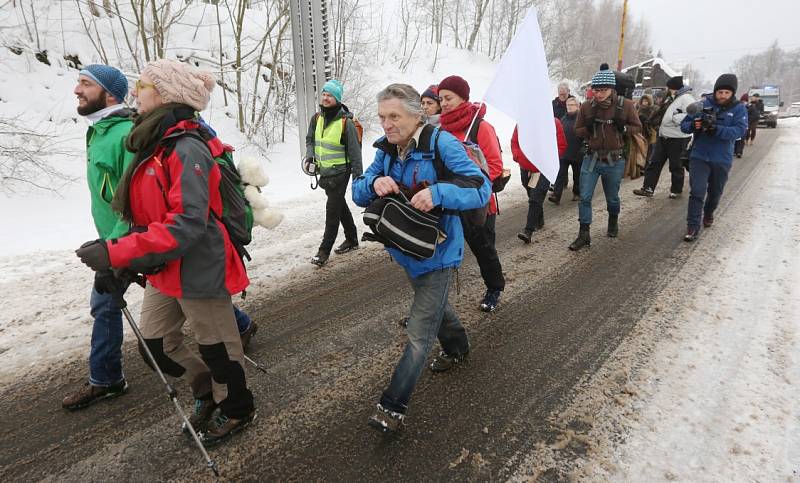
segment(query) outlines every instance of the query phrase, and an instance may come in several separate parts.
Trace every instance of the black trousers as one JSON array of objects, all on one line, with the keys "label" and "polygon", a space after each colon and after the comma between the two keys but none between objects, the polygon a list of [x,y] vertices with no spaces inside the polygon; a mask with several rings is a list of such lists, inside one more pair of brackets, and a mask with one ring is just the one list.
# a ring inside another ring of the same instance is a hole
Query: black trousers
[{"label": "black trousers", "polygon": [[540,228],[544,224],[543,205],[545,199],[549,188],[550,183],[543,175],[539,174],[536,184],[532,189],[529,185],[530,179],[535,173],[522,169],[520,171],[522,183],[528,193],[529,204],[525,230],[534,231]]},{"label": "black trousers", "polygon": [[658,137],[650,158],[645,168],[643,188],[649,188],[655,190],[660,177],[661,172],[665,163],[669,160],[669,170],[671,174],[671,185],[670,192],[678,194],[683,192],[685,172],[681,159],[681,155],[688,145],[690,138],[672,138]]},{"label": "black trousers", "polygon": [[554,193],[556,198],[560,200],[563,190],[567,183],[569,167],[572,167],[572,178],[573,182],[572,191],[574,195],[580,195],[580,174],[582,159],[570,160],[564,159],[560,159],[560,165],[558,174],[554,186]]},{"label": "black trousers", "polygon": [[504,290],[505,280],[502,271],[502,267],[495,246],[496,231],[495,231],[496,215],[488,215],[486,221],[483,225],[477,226],[467,223],[462,219],[462,224],[464,231],[465,240],[476,258],[483,280],[488,290]]},{"label": "black trousers", "polygon": [[320,179],[320,186],[324,189],[327,196],[325,228],[324,234],[319,249],[329,253],[332,249],[337,237],[340,223],[343,226],[346,240],[358,241],[358,237],[356,227],[351,213],[345,198],[346,191],[350,176],[350,172],[346,172],[337,175]]}]

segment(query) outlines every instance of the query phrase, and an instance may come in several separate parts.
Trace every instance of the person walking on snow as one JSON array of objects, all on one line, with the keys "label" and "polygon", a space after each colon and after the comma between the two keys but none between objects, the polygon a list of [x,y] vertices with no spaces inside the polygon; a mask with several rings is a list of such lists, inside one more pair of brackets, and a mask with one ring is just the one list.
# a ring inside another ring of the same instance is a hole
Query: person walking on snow
[{"label": "person walking on snow", "polygon": [[588,150],[581,164],[579,218],[580,227],[578,236],[568,249],[575,251],[591,244],[590,227],[592,220],[592,200],[597,182],[601,178],[608,212],[608,223],[607,236],[612,237],[618,236],[618,218],[620,211],[619,189],[623,176],[626,162],[622,155],[622,151],[625,141],[624,137],[640,132],[641,126],[633,101],[619,97],[615,91],[616,81],[614,72],[604,63],[591,80],[592,100],[583,103],[579,110],[575,125],[576,134],[587,141]]},{"label": "person walking on snow", "polygon": [[[526,244],[531,243],[531,238],[534,232],[542,229],[544,225],[544,216],[543,205],[550,183],[539,170],[525,155],[521,148],[518,138],[518,127],[515,127],[511,140],[511,148],[514,161],[519,164],[522,184],[528,194],[529,204],[525,229],[516,236]],[[558,153],[560,158],[567,149],[567,143],[561,123],[558,119],[554,118]],[[533,175],[539,173],[537,181],[533,183]]]},{"label": "person walking on snow", "polygon": [[658,136],[651,155],[645,168],[644,180],[642,188],[633,190],[634,194],[638,196],[652,197],[664,165],[668,159],[671,176],[671,184],[669,198],[674,199],[678,198],[683,191],[685,172],[681,158],[691,138],[691,134],[683,133],[680,128],[680,123],[686,115],[686,108],[695,101],[691,94],[691,88],[684,85],[682,76],[671,77],[667,82],[668,94],[660,108],[663,112],[658,115],[661,119],[658,129]]},{"label": "person walking on snow", "polygon": [[[737,138],[744,136],[748,126],[748,119],[746,107],[736,99],[735,95],[738,85],[738,78],[733,74],[722,74],[715,83],[713,95],[699,102],[696,113],[687,115],[681,123],[681,128],[684,133],[694,133],[694,141],[690,156],[689,172],[690,176],[690,193],[687,216],[687,230],[683,240],[690,242],[695,241],[700,232],[701,219],[704,227],[711,227],[714,221],[714,212],[718,205],[733,162],[733,146]],[[704,113],[704,108],[712,114]]]},{"label": "person walking on snow", "polygon": [[438,86],[434,84],[428,87],[421,95],[421,100],[422,108],[426,117],[426,123],[430,124],[435,127],[440,127],[440,118],[442,110],[440,102],[439,91]]},{"label": "person walking on snow", "polygon": [[572,189],[573,195],[572,200],[576,202],[579,198],[580,165],[582,160],[583,140],[576,135],[574,127],[580,103],[573,97],[567,100],[567,112],[560,120],[567,146],[563,154],[559,149],[560,157],[560,166],[554,186],[553,192],[548,198],[548,200],[558,205],[567,182],[569,170],[571,167],[573,183]]},{"label": "person walking on snow", "polygon": [[[131,117],[133,113],[122,104],[128,92],[128,81],[122,72],[112,66],[95,64],[86,66],[80,71],[74,92],[78,100],[77,112],[91,123],[86,134],[87,166],[87,179],[91,200],[91,213],[99,237],[104,240],[115,239],[128,233],[130,225],[111,209],[111,202],[121,177],[133,158],[133,154],[125,149],[125,142],[133,124]],[[84,408],[100,400],[120,396],[129,390],[122,370],[122,350],[123,334],[122,311],[115,305],[112,294],[99,292],[96,284],[91,291],[90,304],[93,323],[89,361],[89,379],[83,387],[63,399],[62,406],[66,409],[72,410]]]},{"label": "person walking on snow", "polygon": [[[441,128],[462,141],[466,140],[477,144],[487,161],[490,183],[502,175],[503,165],[500,145],[494,127],[483,119],[487,107],[469,102],[470,87],[466,80],[456,75],[443,79],[439,84],[439,92],[442,107]],[[497,209],[496,196],[491,196],[486,220],[483,225],[477,226],[462,220],[465,239],[476,259],[487,290],[478,308],[485,312],[492,312],[497,308],[501,294],[505,287],[505,281],[500,260],[495,247]]]},{"label": "person walking on snow", "polygon": [[[162,59],[148,64],[141,73],[135,91],[139,115],[126,141],[126,147],[135,157],[120,181],[111,206],[134,226],[129,234],[116,239],[88,241],[75,252],[82,262],[97,272],[125,269],[148,274],[142,305],[140,329],[146,344],[163,372],[174,377],[185,376],[195,398],[195,411],[190,420],[208,446],[219,443],[247,427],[256,417],[253,396],[246,384],[243,350],[233,311],[231,296],[246,289],[249,283],[243,264],[221,219],[223,206],[220,190],[221,171],[214,158],[221,155],[225,148],[219,139],[213,136],[197,122],[199,112],[206,108],[215,82],[213,74],[195,69],[179,61]],[[189,323],[199,346],[199,357],[184,345],[183,322]]]},{"label": "person walking on snow", "polygon": [[[366,207],[377,198],[399,193],[402,187],[416,192],[409,202],[413,207],[424,212],[441,208],[440,229],[447,235],[438,243],[433,257],[419,260],[394,248],[386,248],[392,259],[404,269],[413,289],[413,297],[407,327],[408,341],[387,387],[382,394],[375,414],[369,418],[368,424],[383,432],[403,429],[409,401],[434,343],[438,339],[442,350],[429,366],[433,372],[447,371],[464,360],[469,352],[469,342],[465,330],[447,299],[454,272],[462,261],[464,241],[460,215],[453,212],[478,208],[486,205],[491,194],[491,186],[484,175],[468,156],[460,141],[447,132],[424,123],[419,93],[407,84],[391,84],[377,95],[379,120],[386,134],[373,144],[377,149],[374,160],[363,175],[354,180],[352,195],[357,206]],[[433,157],[437,151],[444,166],[451,174],[447,180],[439,179]]]},{"label": "person walking on snow", "polygon": [[340,223],[344,229],[345,241],[334,250],[336,254],[342,254],[358,249],[359,244],[356,227],[350,210],[346,202],[345,195],[350,178],[354,179],[362,174],[362,163],[361,144],[358,131],[349,109],[342,103],[343,89],[342,83],[335,79],[325,82],[320,95],[320,112],[313,116],[309,125],[306,137],[306,156],[304,163],[316,163],[320,175],[319,186],[324,189],[327,197],[324,235],[317,253],[310,262],[322,268],[328,260],[337,236]]}]

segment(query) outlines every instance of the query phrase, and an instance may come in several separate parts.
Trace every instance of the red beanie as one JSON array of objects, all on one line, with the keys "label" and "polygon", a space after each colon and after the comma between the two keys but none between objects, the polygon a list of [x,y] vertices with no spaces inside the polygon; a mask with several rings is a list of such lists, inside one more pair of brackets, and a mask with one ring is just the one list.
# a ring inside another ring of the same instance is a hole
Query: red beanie
[{"label": "red beanie", "polygon": [[448,90],[453,92],[466,101],[469,100],[470,87],[466,80],[459,76],[454,75],[445,78],[438,84],[439,91],[441,94],[441,90]]}]

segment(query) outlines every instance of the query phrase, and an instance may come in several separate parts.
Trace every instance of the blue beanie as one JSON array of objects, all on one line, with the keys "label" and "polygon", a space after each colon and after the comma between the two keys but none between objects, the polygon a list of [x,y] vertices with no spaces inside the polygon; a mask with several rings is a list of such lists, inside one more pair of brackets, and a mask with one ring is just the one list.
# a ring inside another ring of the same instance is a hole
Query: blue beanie
[{"label": "blue beanie", "polygon": [[604,63],[600,65],[600,70],[592,76],[591,85],[592,88],[599,87],[607,87],[616,88],[616,78],[614,72],[610,70],[608,64]]},{"label": "blue beanie", "polygon": [[79,73],[90,78],[121,103],[123,103],[128,92],[128,81],[124,74],[119,70],[111,66],[100,64],[92,64],[84,67]]},{"label": "blue beanie", "polygon": [[337,102],[341,103],[343,94],[343,86],[341,82],[335,79],[331,79],[325,83],[322,89],[322,92],[326,92],[333,96],[337,101]]}]

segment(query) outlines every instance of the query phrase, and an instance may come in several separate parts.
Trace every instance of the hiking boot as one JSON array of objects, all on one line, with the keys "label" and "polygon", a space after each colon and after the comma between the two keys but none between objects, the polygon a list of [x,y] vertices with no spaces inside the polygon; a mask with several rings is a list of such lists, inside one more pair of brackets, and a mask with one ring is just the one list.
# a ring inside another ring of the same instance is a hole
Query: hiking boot
[{"label": "hiking boot", "polygon": [[211,447],[219,444],[227,440],[234,435],[240,432],[256,419],[256,412],[255,408],[250,414],[240,419],[231,418],[221,413],[216,417],[210,427],[203,434],[202,441],[204,447]]},{"label": "hiking boot", "polygon": [[368,420],[368,425],[384,433],[401,431],[404,427],[404,414],[392,411],[385,408],[380,404],[377,404],[377,411]]},{"label": "hiking boot", "polygon": [[654,191],[652,188],[644,187],[640,189],[634,189],[632,193],[638,196],[651,197],[652,197],[654,193]]},{"label": "hiking boot", "polygon": [[125,394],[128,390],[128,383],[124,380],[119,383],[107,387],[95,386],[87,382],[81,389],[65,397],[62,401],[62,408],[69,410],[75,410],[87,407],[103,399],[107,399],[117,397]]},{"label": "hiking boot", "polygon": [[517,237],[521,240],[526,244],[532,243],[531,242],[532,234],[533,232],[527,229],[517,234]]},{"label": "hiking boot", "polygon": [[591,246],[590,231],[590,224],[581,224],[580,227],[578,236],[574,242],[568,246],[571,251],[575,251],[579,250],[585,246]]},{"label": "hiking boot", "polygon": [[669,197],[669,199],[676,199],[680,197],[680,193],[676,193],[670,192]]},{"label": "hiking boot", "polygon": [[702,222],[703,222],[703,226],[707,228],[712,226],[714,221],[714,219],[713,214],[704,214]]},{"label": "hiking boot", "polygon": [[311,259],[311,263],[321,267],[325,265],[329,258],[329,253],[325,251],[320,249],[316,255]]},{"label": "hiking boot", "polygon": [[430,365],[431,372],[443,372],[447,371],[456,365],[465,361],[468,355],[468,353],[451,356],[442,351],[433,359]]},{"label": "hiking boot", "polygon": [[699,228],[693,227],[687,227],[687,232],[683,239],[686,242],[692,242],[696,240],[698,238],[699,234]]},{"label": "hiking boot", "polygon": [[358,249],[359,247],[358,241],[354,240],[346,240],[336,248],[333,250],[337,254],[343,254]]},{"label": "hiking boot", "polygon": [[557,205],[561,204],[560,203],[560,195],[552,194],[550,195],[549,195],[547,199],[551,202]]},{"label": "hiking boot", "polygon": [[[210,393],[207,397],[201,398],[195,398],[194,409],[193,414],[189,416],[189,421],[197,434],[203,433],[207,430],[209,425],[218,406]],[[189,434],[188,428],[184,425],[181,426],[184,433]]]},{"label": "hiking boot", "polygon": [[619,232],[618,221],[618,215],[611,215],[610,213],[608,220],[607,236],[612,238],[617,237]]},{"label": "hiking boot", "polygon": [[251,321],[251,323],[247,329],[242,333],[240,335],[243,351],[247,351],[249,344],[251,340],[255,335],[258,329],[258,325],[255,321]]},{"label": "hiking boot", "polygon": [[481,311],[489,313],[495,311],[499,303],[499,299],[501,294],[501,290],[496,290],[488,289],[479,307]]}]

